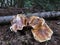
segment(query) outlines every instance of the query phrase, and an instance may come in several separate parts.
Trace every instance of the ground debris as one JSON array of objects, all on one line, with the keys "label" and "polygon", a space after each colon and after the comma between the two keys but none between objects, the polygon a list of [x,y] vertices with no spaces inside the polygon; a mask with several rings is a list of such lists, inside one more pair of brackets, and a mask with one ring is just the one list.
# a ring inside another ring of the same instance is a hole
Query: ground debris
[{"label": "ground debris", "polygon": [[41,43],[37,41],[34,39],[32,34],[30,30],[27,30],[22,33],[26,33],[23,35],[19,32],[15,33],[10,31],[9,27],[11,26],[9,25],[0,26],[0,45],[59,45],[60,43],[60,26],[56,24],[56,23],[60,21],[60,20],[54,20],[50,21],[46,21],[46,22],[53,31],[54,33],[51,40]]}]

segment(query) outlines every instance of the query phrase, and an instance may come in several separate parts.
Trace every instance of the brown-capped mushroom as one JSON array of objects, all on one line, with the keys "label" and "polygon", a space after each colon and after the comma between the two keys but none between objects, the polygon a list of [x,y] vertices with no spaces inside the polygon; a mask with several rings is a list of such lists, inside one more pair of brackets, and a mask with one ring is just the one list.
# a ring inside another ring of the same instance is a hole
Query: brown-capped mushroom
[{"label": "brown-capped mushroom", "polygon": [[39,16],[31,16],[30,18],[29,25],[33,27],[35,29],[39,23],[39,26],[44,24],[45,22],[46,21],[42,18],[37,17]]},{"label": "brown-capped mushroom", "polygon": [[[35,39],[36,40],[40,42],[42,42],[50,40],[53,33],[53,32],[45,22],[43,22],[44,19],[42,18],[39,19],[42,20],[42,23],[41,21],[37,21],[40,22],[36,25],[35,25],[34,29],[31,30],[33,35]],[[42,25],[41,26],[41,24],[42,24]]]}]

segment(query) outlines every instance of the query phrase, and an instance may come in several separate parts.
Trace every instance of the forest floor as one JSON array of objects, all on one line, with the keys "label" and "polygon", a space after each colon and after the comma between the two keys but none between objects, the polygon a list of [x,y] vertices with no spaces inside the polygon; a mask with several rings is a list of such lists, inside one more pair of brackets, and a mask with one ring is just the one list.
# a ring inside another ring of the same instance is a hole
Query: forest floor
[{"label": "forest floor", "polygon": [[47,20],[46,22],[53,31],[54,33],[51,39],[51,40],[41,43],[35,40],[31,32],[31,30],[27,30],[23,32],[25,33],[20,33],[23,31],[15,33],[10,31],[9,27],[11,26],[9,25],[5,25],[1,26],[0,24],[0,45],[60,45],[60,20]]}]

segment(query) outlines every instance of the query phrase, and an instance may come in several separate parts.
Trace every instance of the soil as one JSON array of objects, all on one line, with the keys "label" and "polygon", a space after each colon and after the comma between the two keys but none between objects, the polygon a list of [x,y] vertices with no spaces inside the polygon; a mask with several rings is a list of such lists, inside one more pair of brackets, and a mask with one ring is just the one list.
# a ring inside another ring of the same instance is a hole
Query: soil
[{"label": "soil", "polygon": [[53,31],[54,33],[51,39],[51,40],[41,43],[35,40],[32,34],[30,29],[26,30],[23,29],[23,31],[18,31],[17,33],[11,32],[9,28],[11,26],[9,25],[0,25],[0,45],[60,45],[60,24],[57,23],[60,22],[60,20],[47,20],[46,22]]}]

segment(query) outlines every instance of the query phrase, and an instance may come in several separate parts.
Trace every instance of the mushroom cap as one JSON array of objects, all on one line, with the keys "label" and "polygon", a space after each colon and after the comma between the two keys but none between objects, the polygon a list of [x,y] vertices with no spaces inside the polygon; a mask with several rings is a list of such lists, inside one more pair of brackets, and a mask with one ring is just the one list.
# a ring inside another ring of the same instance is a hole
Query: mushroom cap
[{"label": "mushroom cap", "polygon": [[13,20],[11,21],[11,25],[13,26],[10,27],[11,31],[13,31],[17,32],[17,30],[22,30],[25,25],[27,25],[27,20],[25,15],[23,14],[16,14],[18,15],[14,16]]},{"label": "mushroom cap", "polygon": [[33,29],[31,30],[33,35],[35,39],[36,40],[40,42],[44,42],[50,40],[53,33],[53,32],[45,22],[44,25],[37,28],[38,29]]},{"label": "mushroom cap", "polygon": [[37,17],[39,16],[31,16],[30,18],[29,25],[33,27],[35,30],[38,26],[42,26],[45,22],[46,21],[42,18]]}]

